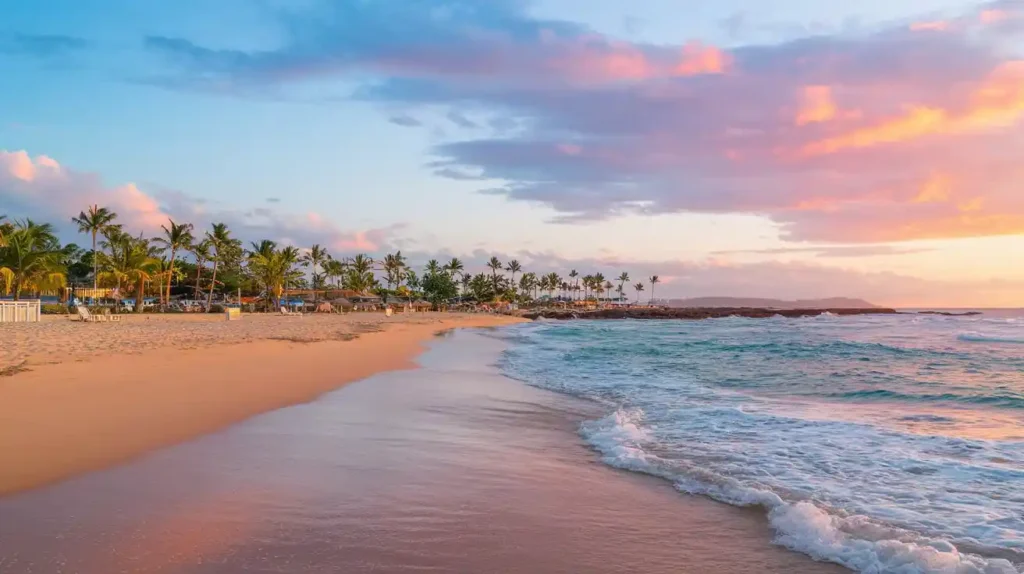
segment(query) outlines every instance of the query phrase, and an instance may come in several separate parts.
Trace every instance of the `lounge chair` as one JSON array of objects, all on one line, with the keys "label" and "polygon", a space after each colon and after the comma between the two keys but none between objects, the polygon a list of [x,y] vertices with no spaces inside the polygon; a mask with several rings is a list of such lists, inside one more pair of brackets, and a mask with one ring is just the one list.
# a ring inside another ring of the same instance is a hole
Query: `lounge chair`
[{"label": "lounge chair", "polygon": [[296,312],[290,311],[284,306],[280,306],[280,313],[284,316],[295,316],[299,317],[303,316],[303,312],[294,311]]},{"label": "lounge chair", "polygon": [[96,315],[92,315],[89,311],[87,307],[83,306],[77,306],[76,308],[80,321],[87,322],[97,322],[102,320],[101,317],[103,316]]}]

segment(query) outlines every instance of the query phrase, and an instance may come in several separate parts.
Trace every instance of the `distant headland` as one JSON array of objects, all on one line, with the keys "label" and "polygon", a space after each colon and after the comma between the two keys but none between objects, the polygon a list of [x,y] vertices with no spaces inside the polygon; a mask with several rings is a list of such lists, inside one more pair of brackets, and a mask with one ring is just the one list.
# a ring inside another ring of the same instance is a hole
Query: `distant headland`
[{"label": "distant headland", "polygon": [[820,310],[825,309],[880,309],[881,307],[862,299],[841,297],[795,300],[785,300],[765,298],[712,297],[702,297],[685,299],[670,299],[663,302],[664,306],[675,308],[743,308],[766,309],[785,309],[789,310],[804,309]]}]

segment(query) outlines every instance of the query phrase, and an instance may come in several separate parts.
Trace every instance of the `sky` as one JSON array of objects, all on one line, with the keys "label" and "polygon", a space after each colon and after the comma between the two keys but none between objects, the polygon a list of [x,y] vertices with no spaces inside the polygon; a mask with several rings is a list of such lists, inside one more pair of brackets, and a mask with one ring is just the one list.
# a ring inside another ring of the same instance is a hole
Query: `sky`
[{"label": "sky", "polygon": [[810,0],[186,0],[141,3],[136,0],[0,0],[0,214],[54,222],[65,240],[86,244],[69,219],[94,202],[112,208],[128,228],[156,234],[169,217],[202,228],[223,220],[246,242],[266,238],[303,247],[322,243],[337,257],[402,251],[413,263],[458,256],[475,272],[490,255],[521,261],[528,270],[661,276],[658,297],[751,296],[794,298],[849,296],[900,307],[1024,307],[1024,0],[867,0],[845,3]]}]

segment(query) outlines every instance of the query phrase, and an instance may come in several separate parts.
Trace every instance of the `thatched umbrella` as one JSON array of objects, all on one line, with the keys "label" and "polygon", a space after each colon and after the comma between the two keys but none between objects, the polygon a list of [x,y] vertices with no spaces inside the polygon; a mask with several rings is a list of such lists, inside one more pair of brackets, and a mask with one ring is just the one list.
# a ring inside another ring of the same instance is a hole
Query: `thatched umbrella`
[{"label": "thatched umbrella", "polygon": [[331,299],[330,303],[337,309],[341,310],[348,311],[352,310],[355,306],[349,299],[342,297]]}]

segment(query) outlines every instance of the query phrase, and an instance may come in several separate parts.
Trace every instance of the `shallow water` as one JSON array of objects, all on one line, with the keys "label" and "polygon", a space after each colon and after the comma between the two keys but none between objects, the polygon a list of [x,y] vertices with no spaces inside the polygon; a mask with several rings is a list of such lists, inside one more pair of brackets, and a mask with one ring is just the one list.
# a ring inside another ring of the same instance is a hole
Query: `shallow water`
[{"label": "shallow water", "polygon": [[601,405],[527,386],[500,375],[493,366],[504,347],[500,341],[475,332],[449,333],[422,358],[423,369],[379,375],[333,392],[314,402],[261,415],[225,431],[155,453],[122,466],[0,500],[0,570],[3,574],[228,573],[403,573],[407,572],[544,574],[681,573],[835,573],[842,570],[773,545],[763,516],[698,497],[681,497],[666,482],[604,466],[576,433],[581,422],[601,416]]},{"label": "shallow water", "polygon": [[597,400],[606,405],[606,415],[582,423],[581,433],[611,465],[667,478],[684,492],[706,495],[729,504],[764,507],[781,545],[864,572],[1019,572],[1024,562],[1024,314],[1005,313],[978,317],[908,316],[816,317],[796,320],[732,318],[702,321],[545,322],[518,326],[505,332],[512,344],[503,357],[504,372],[537,386]]}]

